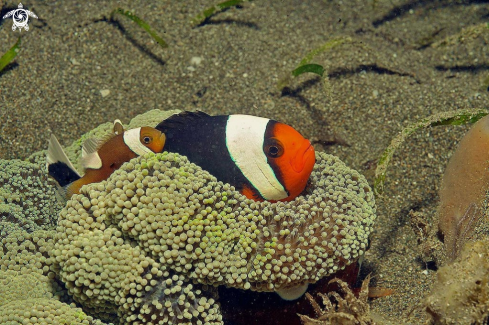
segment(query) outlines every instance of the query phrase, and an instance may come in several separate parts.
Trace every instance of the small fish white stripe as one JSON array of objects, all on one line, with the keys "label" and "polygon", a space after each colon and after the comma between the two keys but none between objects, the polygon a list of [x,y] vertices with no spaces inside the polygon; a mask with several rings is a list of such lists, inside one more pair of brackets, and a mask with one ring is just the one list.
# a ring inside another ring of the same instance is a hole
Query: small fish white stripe
[{"label": "small fish white stripe", "polygon": [[152,152],[149,148],[143,145],[140,140],[140,132],[141,128],[136,128],[134,129],[128,130],[124,132],[124,142],[129,148],[132,151],[136,154],[141,156],[142,155]]}]

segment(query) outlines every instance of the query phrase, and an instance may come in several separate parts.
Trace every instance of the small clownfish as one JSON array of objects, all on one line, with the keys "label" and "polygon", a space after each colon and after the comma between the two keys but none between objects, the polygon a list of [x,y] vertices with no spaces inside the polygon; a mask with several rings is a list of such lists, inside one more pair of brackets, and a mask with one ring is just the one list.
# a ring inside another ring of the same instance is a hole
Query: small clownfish
[{"label": "small clownfish", "polygon": [[124,131],[121,121],[117,120],[114,123],[114,133],[107,139],[99,140],[92,138],[87,139],[83,145],[81,162],[85,172],[83,176],[78,173],[68,158],[54,135],[51,135],[47,155],[47,164],[48,174],[55,179],[61,188],[62,195],[68,199],[74,194],[79,193],[80,188],[84,185],[105,180],[124,163],[138,156],[151,152],[161,152],[165,144],[165,135],[156,129],[149,127],[142,127]]},{"label": "small clownfish", "polygon": [[304,190],[315,163],[315,151],[309,140],[305,139],[300,133],[290,126],[270,119],[246,115],[234,115],[210,116],[202,112],[183,112],[161,122],[156,128],[166,135],[165,151],[174,152],[187,156],[189,160],[212,174],[220,181],[231,184],[245,196],[258,201],[291,201]]}]

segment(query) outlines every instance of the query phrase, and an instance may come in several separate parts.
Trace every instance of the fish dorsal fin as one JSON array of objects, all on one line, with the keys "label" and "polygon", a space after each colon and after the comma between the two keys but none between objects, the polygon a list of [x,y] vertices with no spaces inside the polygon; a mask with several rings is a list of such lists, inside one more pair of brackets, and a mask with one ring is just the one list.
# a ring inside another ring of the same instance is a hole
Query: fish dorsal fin
[{"label": "fish dorsal fin", "polygon": [[165,134],[168,130],[174,129],[178,129],[193,122],[197,122],[198,120],[206,118],[210,116],[206,113],[199,111],[193,112],[186,111],[170,116],[168,119],[164,120],[156,126],[156,130],[157,129]]},{"label": "fish dorsal fin", "polygon": [[88,169],[86,168],[95,169],[100,169],[102,166],[102,162],[100,157],[97,151],[101,146],[105,142],[94,138],[88,138],[84,143],[82,149],[82,156],[81,161],[83,168]]},{"label": "fish dorsal fin", "polygon": [[119,135],[124,133],[124,128],[121,121],[118,119],[114,120],[113,131],[115,135]]},{"label": "fish dorsal fin", "polygon": [[70,169],[79,176],[81,176],[80,175],[69,159],[61,146],[58,141],[56,137],[52,134],[49,141],[47,156],[46,157],[46,161],[47,167],[50,167],[48,166],[57,162],[62,162],[66,164]]}]

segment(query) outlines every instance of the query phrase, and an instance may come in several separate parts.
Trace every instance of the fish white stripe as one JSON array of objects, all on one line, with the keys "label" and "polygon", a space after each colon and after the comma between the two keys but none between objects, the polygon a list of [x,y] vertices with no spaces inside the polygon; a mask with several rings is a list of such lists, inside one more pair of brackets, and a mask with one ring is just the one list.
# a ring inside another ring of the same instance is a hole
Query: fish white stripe
[{"label": "fish white stripe", "polygon": [[136,128],[129,130],[125,131],[123,136],[124,142],[129,148],[131,150],[136,154],[141,156],[142,155],[152,152],[149,148],[143,145],[140,140],[140,132],[141,128]]},{"label": "fish white stripe", "polygon": [[246,115],[230,115],[226,127],[226,146],[232,159],[247,179],[259,192],[262,197],[266,200],[278,200],[286,198],[288,195],[283,186],[277,178],[272,168],[268,163],[266,155],[263,151],[264,137],[267,125],[270,120],[265,118]]}]

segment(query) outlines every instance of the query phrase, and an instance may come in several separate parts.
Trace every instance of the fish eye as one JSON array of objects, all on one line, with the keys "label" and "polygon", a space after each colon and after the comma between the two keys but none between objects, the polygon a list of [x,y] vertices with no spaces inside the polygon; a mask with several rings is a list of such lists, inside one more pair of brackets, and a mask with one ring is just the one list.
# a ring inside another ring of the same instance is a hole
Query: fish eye
[{"label": "fish eye", "polygon": [[276,146],[270,146],[269,149],[269,154],[272,156],[277,156],[279,152],[279,148]]},{"label": "fish eye", "polygon": [[277,158],[283,155],[284,151],[283,147],[279,140],[272,138],[265,142],[265,144],[264,151],[268,157],[275,158]]},{"label": "fish eye", "polygon": [[152,137],[148,136],[144,136],[143,139],[144,144],[148,144],[152,141]]}]

